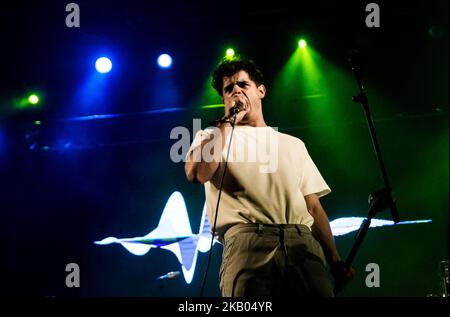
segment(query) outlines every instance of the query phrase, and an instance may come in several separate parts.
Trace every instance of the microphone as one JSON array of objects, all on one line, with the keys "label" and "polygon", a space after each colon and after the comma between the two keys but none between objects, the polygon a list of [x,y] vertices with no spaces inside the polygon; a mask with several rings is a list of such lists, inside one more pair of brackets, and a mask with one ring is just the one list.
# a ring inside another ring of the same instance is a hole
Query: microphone
[{"label": "microphone", "polygon": [[230,110],[230,116],[236,115],[237,114],[243,110],[243,105],[241,101],[237,100],[236,102],[235,100],[235,104]]},{"label": "microphone", "polygon": [[165,279],[172,279],[176,278],[180,275],[180,271],[171,271],[173,272],[168,272],[167,274],[159,276],[160,277],[157,277],[158,280]]},{"label": "microphone", "polygon": [[234,106],[230,108],[230,112],[229,116],[224,116],[215,120],[209,123],[211,126],[215,126],[220,123],[226,122],[230,122],[231,121],[233,116],[236,115],[243,110],[243,104],[241,101],[237,100],[234,105]]}]

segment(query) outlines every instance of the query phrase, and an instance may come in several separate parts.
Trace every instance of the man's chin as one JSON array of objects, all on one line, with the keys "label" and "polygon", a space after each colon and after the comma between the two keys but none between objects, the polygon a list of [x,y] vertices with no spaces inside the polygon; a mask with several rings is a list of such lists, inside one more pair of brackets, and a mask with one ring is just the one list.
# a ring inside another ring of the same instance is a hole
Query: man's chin
[{"label": "man's chin", "polygon": [[241,124],[245,125],[249,123],[250,121],[248,116],[247,114],[240,120],[239,124]]},{"label": "man's chin", "polygon": [[236,124],[236,125],[241,126],[249,125],[250,124],[250,120],[246,119],[243,119]]}]

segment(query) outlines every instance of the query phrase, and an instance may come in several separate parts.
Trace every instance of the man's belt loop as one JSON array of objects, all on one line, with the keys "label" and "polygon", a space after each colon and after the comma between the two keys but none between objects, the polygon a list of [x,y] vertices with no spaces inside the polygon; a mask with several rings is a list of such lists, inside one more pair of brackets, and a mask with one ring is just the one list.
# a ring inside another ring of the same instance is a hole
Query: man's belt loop
[{"label": "man's belt loop", "polygon": [[263,233],[263,224],[258,224],[258,228],[257,233]]}]

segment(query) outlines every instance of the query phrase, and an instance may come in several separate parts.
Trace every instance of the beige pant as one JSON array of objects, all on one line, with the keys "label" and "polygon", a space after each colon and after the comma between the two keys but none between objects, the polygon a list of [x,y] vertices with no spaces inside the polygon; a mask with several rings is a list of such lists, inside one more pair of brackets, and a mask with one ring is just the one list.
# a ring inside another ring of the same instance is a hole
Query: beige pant
[{"label": "beige pant", "polygon": [[231,297],[314,296],[329,297],[333,296],[332,286],[328,277],[326,270],[324,254],[322,248],[312,235],[308,227],[303,225],[270,225],[248,224],[237,224],[226,231],[224,237],[224,245],[222,262],[220,272],[220,288],[223,297]]}]

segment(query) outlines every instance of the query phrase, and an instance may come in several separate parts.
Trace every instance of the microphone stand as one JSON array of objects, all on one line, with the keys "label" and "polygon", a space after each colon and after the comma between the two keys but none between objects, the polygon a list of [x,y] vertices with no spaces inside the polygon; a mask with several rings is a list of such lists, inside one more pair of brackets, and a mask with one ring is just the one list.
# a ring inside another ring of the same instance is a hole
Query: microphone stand
[{"label": "microphone stand", "polygon": [[[394,223],[398,223],[400,219],[395,202],[392,195],[392,190],[384,164],[381,152],[376,135],[374,126],[371,114],[369,110],[369,106],[368,99],[363,87],[362,80],[361,60],[358,52],[355,51],[349,55],[349,61],[351,64],[353,76],[357,83],[360,92],[352,97],[352,101],[356,104],[361,104],[367,120],[372,143],[382,176],[384,183],[384,188],[373,192],[369,196],[368,201],[369,205],[368,216],[362,223],[358,231],[355,236],[355,242],[345,262],[345,266],[343,269],[347,271],[350,269],[357,252],[370,226],[372,220],[375,216],[377,212],[380,212],[388,208],[390,209],[392,218]],[[335,295],[341,290],[336,288],[335,289]]]}]

